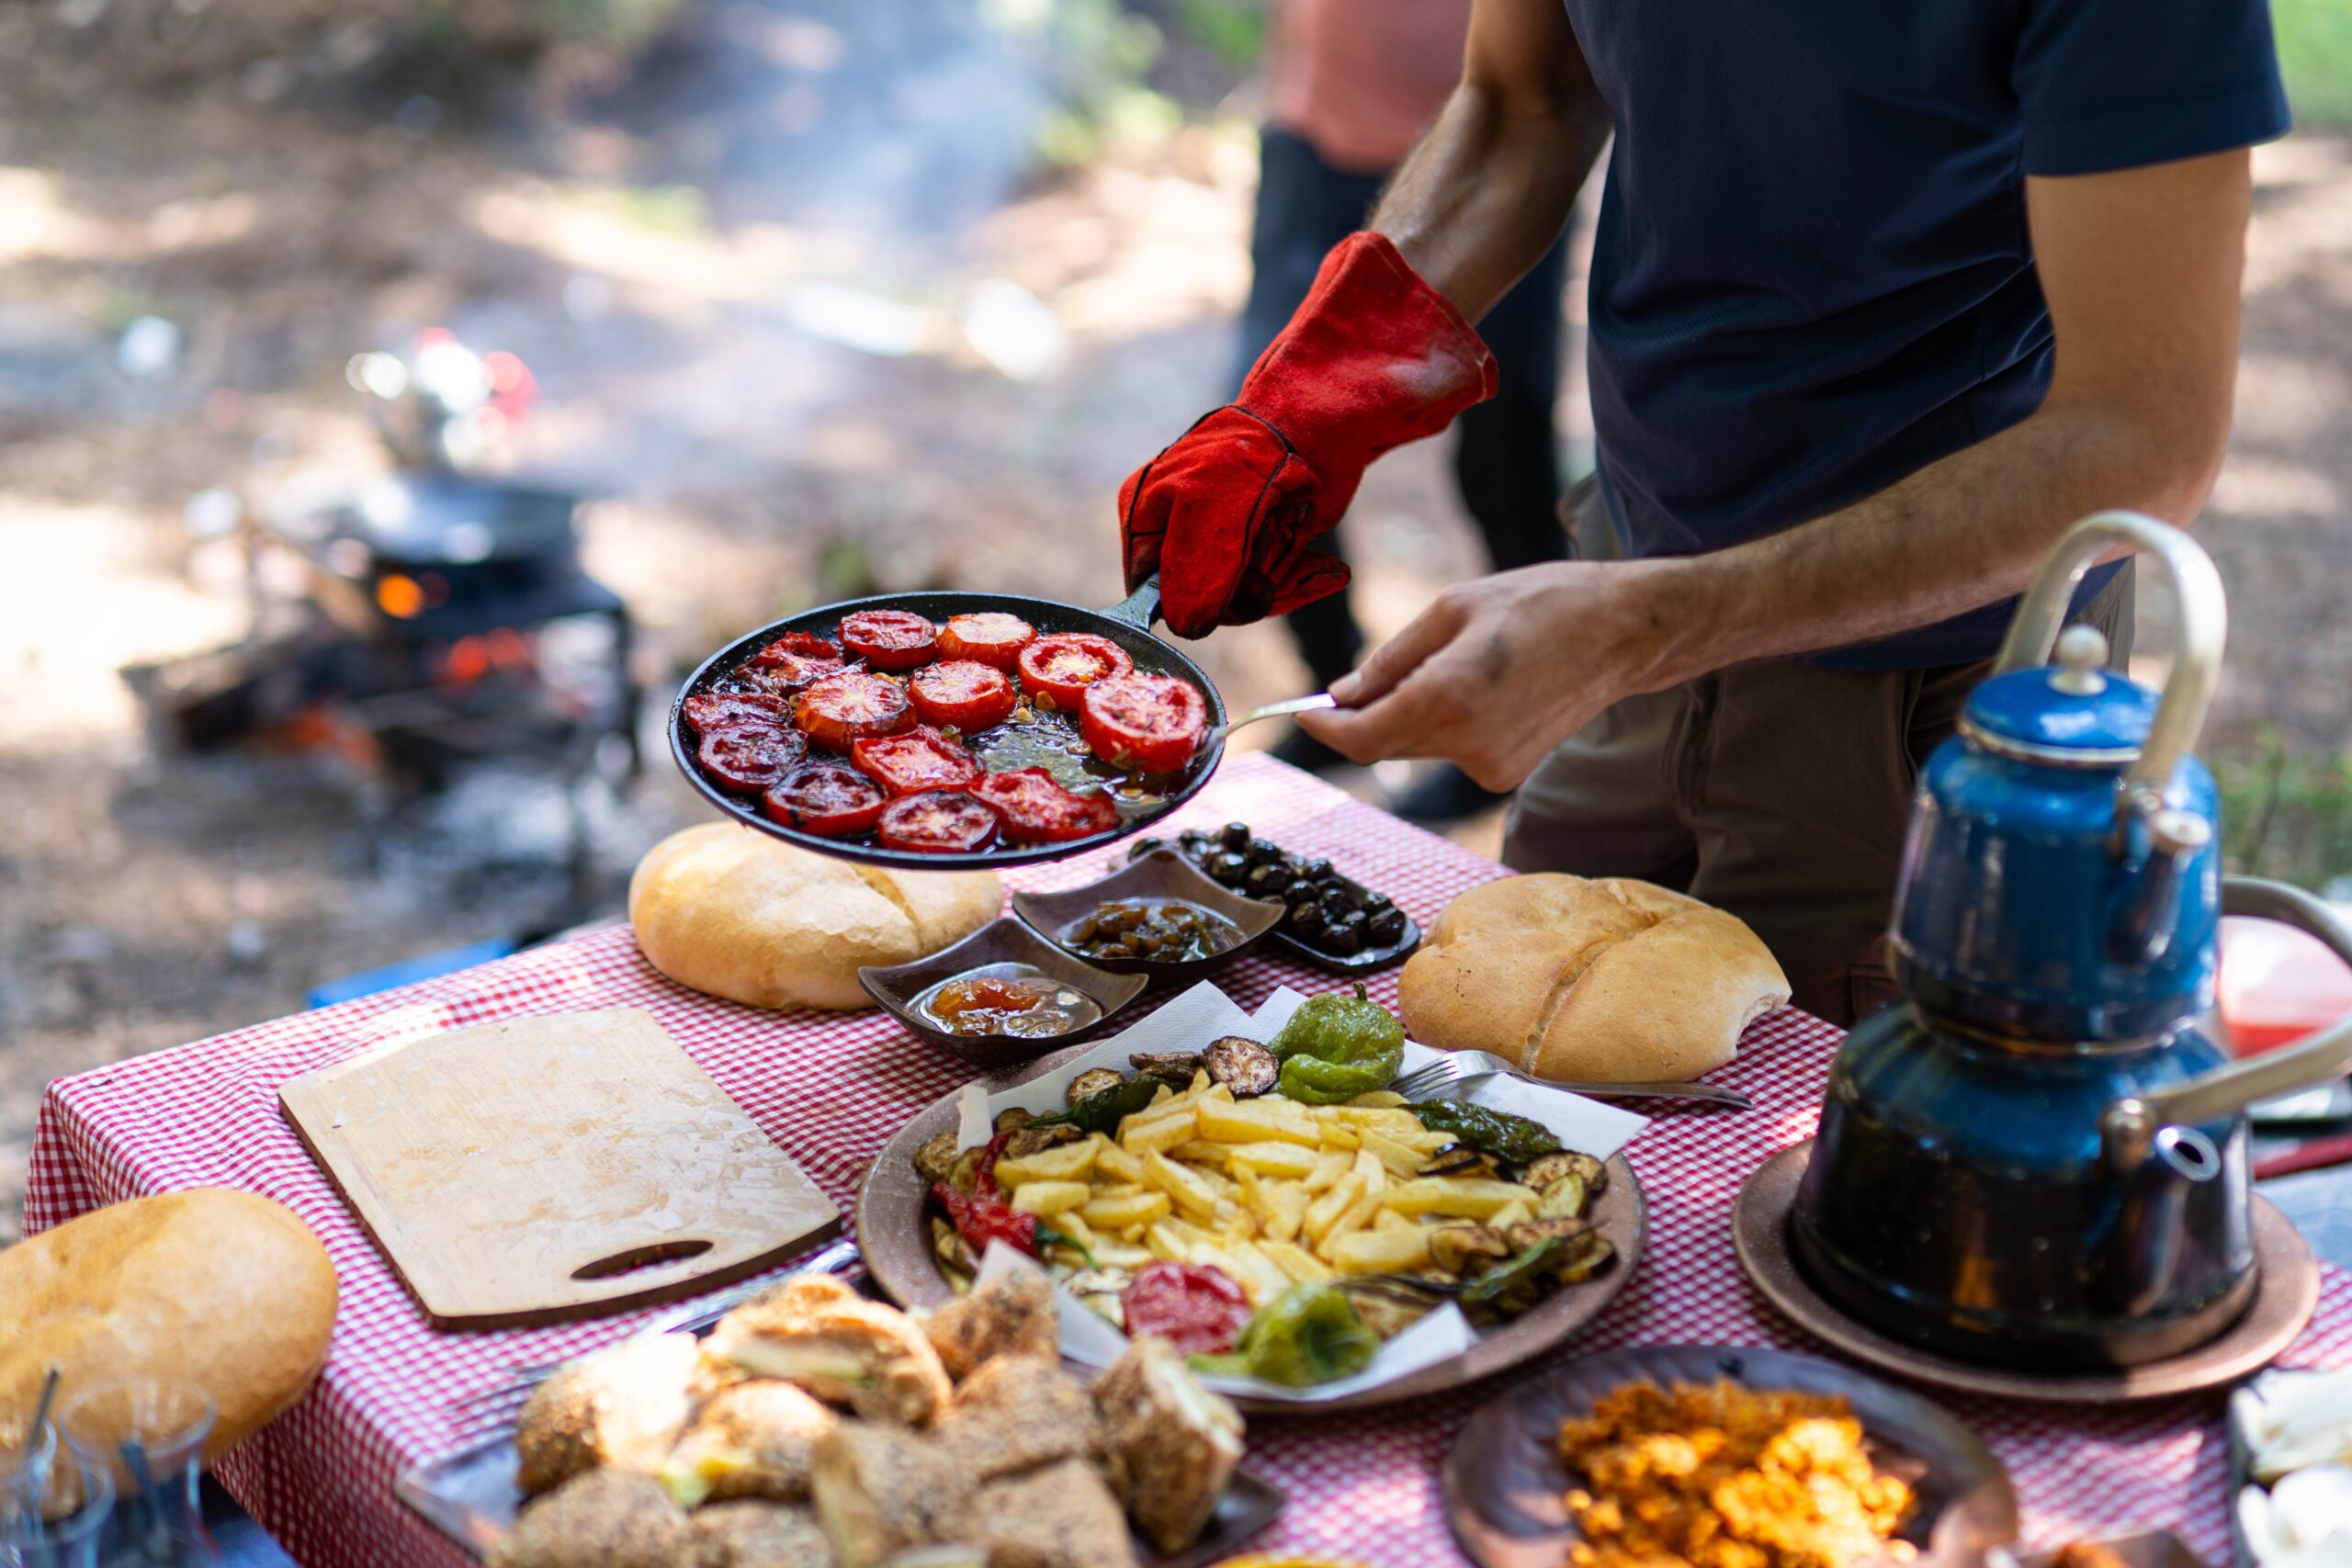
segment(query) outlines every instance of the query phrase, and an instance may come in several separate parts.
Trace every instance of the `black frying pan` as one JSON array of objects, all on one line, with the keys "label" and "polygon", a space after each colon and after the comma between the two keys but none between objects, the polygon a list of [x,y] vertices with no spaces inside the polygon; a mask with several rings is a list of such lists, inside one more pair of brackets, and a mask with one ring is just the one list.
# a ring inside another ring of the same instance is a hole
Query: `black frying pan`
[{"label": "black frying pan", "polygon": [[1139,671],[1180,677],[1198,687],[1205,702],[1211,733],[1227,722],[1227,708],[1214,682],[1188,656],[1148,629],[1159,612],[1159,592],[1156,576],[1125,602],[1100,611],[1030,596],[939,591],[878,596],[827,605],[778,620],[742,637],[712,655],[686,680],[672,707],[667,727],[672,755],[690,783],[724,815],[760,832],[837,858],[910,870],[974,870],[1051,861],[1100,847],[1157,820],[1199,792],[1222,758],[1223,741],[1210,743],[1149,803],[1119,802],[1122,824],[1114,831],[1065,842],[1001,846],[972,853],[928,853],[827,838],[777,823],[759,813],[752,800],[731,795],[707,779],[695,762],[696,746],[682,718],[684,698],[709,689],[760,648],[790,632],[803,632],[832,638],[843,616],[867,609],[904,609],[941,624],[958,614],[1001,612],[1017,615],[1043,633],[1090,633],[1108,638],[1126,650]]}]

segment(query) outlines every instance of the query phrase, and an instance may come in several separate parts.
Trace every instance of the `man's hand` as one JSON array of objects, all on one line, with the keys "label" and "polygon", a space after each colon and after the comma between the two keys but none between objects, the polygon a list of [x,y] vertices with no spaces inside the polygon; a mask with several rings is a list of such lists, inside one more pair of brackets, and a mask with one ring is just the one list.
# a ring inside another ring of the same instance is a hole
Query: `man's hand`
[{"label": "man's hand", "polygon": [[1489,789],[1518,784],[1543,753],[1622,696],[1665,689],[1726,665],[1875,639],[1925,626],[2020,592],[2066,526],[2103,507],[2136,508],[2186,527],[2205,502],[2226,447],[2236,351],[2251,159],[2243,150],[2109,174],[2027,180],[2030,231],[2055,336],[2054,378],[2035,414],[1847,508],[1754,542],[1695,558],[1532,568],[1455,588],[1333,691],[1353,711],[1303,716],[1307,732],[1357,761],[1406,756],[1448,758]]},{"label": "man's hand", "polygon": [[1658,597],[1674,562],[1560,562],[1508,571],[1446,589],[1431,607],[1331,689],[1340,709],[1302,715],[1299,722],[1312,736],[1360,762],[1397,756],[1445,758],[1491,791],[1514,789],[1557,741],[1622,698],[1657,688],[1657,659],[1667,643],[1668,606]]}]

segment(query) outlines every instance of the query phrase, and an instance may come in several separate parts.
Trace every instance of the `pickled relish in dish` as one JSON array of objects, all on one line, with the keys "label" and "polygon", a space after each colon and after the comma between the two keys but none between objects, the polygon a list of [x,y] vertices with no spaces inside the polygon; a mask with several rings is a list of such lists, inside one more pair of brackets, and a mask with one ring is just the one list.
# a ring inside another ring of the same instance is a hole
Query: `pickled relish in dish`
[{"label": "pickled relish in dish", "polygon": [[919,996],[912,1010],[936,1027],[961,1037],[1002,1036],[1020,1038],[1049,1038],[1083,1026],[1102,1017],[1102,1008],[1091,998],[1026,964],[1000,964],[949,977]]}]

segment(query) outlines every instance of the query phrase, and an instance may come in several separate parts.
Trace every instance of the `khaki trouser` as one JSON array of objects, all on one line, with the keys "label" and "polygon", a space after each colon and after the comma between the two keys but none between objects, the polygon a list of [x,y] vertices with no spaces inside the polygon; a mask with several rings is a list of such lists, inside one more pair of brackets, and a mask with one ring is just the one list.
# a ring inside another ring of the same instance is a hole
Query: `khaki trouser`
[{"label": "khaki trouser", "polygon": [[[1883,948],[1900,856],[1920,763],[1953,730],[1968,694],[1988,672],[1989,661],[1888,672],[1829,669],[1785,660],[1732,666],[1670,690],[1618,703],[1549,754],[1520,790],[1510,811],[1502,859],[1514,869],[1640,878],[1684,891],[1741,917],[1761,936],[1789,976],[1797,1006],[1847,1025],[1895,995]],[[2129,659],[2133,629],[2132,573],[2128,566],[2077,617],[2104,631],[2118,666]],[[1619,552],[1596,489],[1589,479],[1563,502],[1578,555],[1612,559]]]}]

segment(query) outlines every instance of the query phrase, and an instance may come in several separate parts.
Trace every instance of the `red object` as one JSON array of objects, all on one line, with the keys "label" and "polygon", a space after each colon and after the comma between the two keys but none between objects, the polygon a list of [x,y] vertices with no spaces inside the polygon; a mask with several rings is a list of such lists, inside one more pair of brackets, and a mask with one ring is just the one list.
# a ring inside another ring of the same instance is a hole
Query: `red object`
[{"label": "red object", "polygon": [[876,823],[877,840],[884,847],[926,852],[968,852],[984,849],[998,836],[999,818],[991,807],[962,791],[938,790],[903,795],[884,808]]},{"label": "red object", "polygon": [[946,1211],[958,1235],[978,1254],[984,1253],[989,1244],[1000,1240],[1032,1258],[1039,1257],[1040,1224],[1035,1214],[1016,1212],[991,1192],[966,1194],[944,1182],[933,1183],[933,1195]]},{"label": "red object", "polygon": [[759,805],[763,816],[824,837],[843,837],[874,828],[888,800],[881,787],[854,768],[837,761],[808,761],[791,771],[764,793]]},{"label": "red object", "polygon": [[855,613],[842,619],[839,631],[844,648],[877,669],[893,671],[911,671],[929,663],[936,657],[937,626],[924,616],[903,611],[881,610]]},{"label": "red object", "polygon": [[1182,769],[1193,759],[1206,726],[1206,706],[1197,688],[1181,678],[1136,673],[1103,680],[1087,688],[1080,702],[1080,735],[1096,756],[1119,767],[1134,766],[1157,774]]},{"label": "red object", "polygon": [[703,770],[724,787],[741,793],[758,793],[774,784],[805,756],[806,743],[797,733],[780,728],[772,721],[744,722],[714,728],[701,737],[696,757]]},{"label": "red object", "polygon": [[698,736],[725,726],[740,724],[781,728],[790,725],[789,705],[780,696],[759,693],[706,692],[688,696],[682,705],[684,720]]},{"label": "red object", "polygon": [[[2245,1056],[2290,1044],[2352,1012],[2352,970],[2315,936],[2279,922],[2230,916],[2222,921],[2217,1000],[2234,1053]],[[2352,908],[2338,905],[2337,912],[2352,919]]]},{"label": "red object", "polygon": [[977,661],[1012,673],[1020,653],[1037,635],[1029,623],[1009,613],[989,612],[957,615],[947,621],[938,636],[942,660]]},{"label": "red object", "polygon": [[898,735],[855,740],[850,750],[855,766],[883,786],[893,797],[920,792],[965,789],[982,776],[983,769],[972,754],[934,729],[919,726]]},{"label": "red object", "polygon": [[1137,1271],[1122,1295],[1125,1331],[1131,1338],[1150,1336],[1166,1339],[1183,1354],[1221,1354],[1231,1350],[1253,1314],[1247,1296],[1238,1283],[1217,1267],[1155,1261]]},{"label": "red object", "polygon": [[[294,1210],[334,1257],[343,1303],[319,1391],[219,1458],[217,1475],[304,1568],[469,1568],[469,1558],[400,1499],[394,1478],[452,1451],[451,1399],[503,1382],[516,1360],[564,1359],[607,1345],[624,1326],[613,1316],[465,1334],[435,1331],[360,1219],[280,1113],[272,1085],[335,1066],[418,1027],[484,1024],[564,1009],[646,1008],[847,1213],[886,1141],[971,1075],[947,1053],[917,1048],[887,1011],[754,1011],[686,991],[650,967],[626,924],[592,930],[491,964],[57,1077],[42,1093],[26,1176],[25,1230],[38,1233],[110,1202],[227,1180]],[[1647,1199],[1649,1242],[1634,1283],[1581,1345],[1734,1344],[1819,1353],[1747,1285],[1724,1238],[1744,1174],[1808,1134],[1843,1032],[1790,1008],[1751,1024],[1735,1058],[1707,1077],[1755,1095],[1763,1115],[1678,1117],[1654,1126],[1625,1151]],[[2166,1526],[2209,1563],[2229,1562],[2232,1489],[2218,1483],[2227,1445],[2222,1401],[2196,1397],[2117,1405],[1966,1400],[1969,1422],[2013,1479],[2023,1539],[2041,1542]],[[1261,1420],[1250,1429],[1249,1467],[1288,1495],[1283,1515],[1248,1545],[1267,1553],[1345,1558],[1388,1568],[1464,1568],[1431,1476],[1468,1410],[1557,1363],[1558,1354],[1458,1393],[1322,1418]],[[1490,862],[1253,751],[1236,755],[1163,831],[1249,819],[1286,845],[1386,889],[1425,925],[1463,892],[1506,874]],[[2283,1362],[2297,1367],[2352,1366],[2352,1272],[2324,1267],[2315,1318]],[[1247,1010],[1282,985],[1312,993],[1332,983],[1275,949],[1261,947],[1234,960],[1215,981]],[[1009,890],[1045,890],[1114,868],[1125,846],[1104,844],[1088,861],[1007,869]],[[1366,976],[1374,999],[1395,1006],[1397,969]]]},{"label": "red object", "polygon": [[1157,570],[1166,624],[1183,637],[1289,612],[1345,586],[1348,568],[1311,543],[1339,525],[1370,462],[1397,446],[1437,433],[1465,409],[1493,395],[1498,386],[1493,355],[1453,306],[1421,279],[1385,237],[1366,231],[1351,235],[1329,253],[1307,299],[1252,368],[1234,403],[1211,412],[1126,480],[1119,495],[1124,565],[1130,591]]},{"label": "red object", "polygon": [[1022,686],[1033,695],[1057,708],[1075,712],[1079,707],[1086,687],[1099,680],[1133,671],[1133,659],[1117,644],[1102,637],[1082,633],[1062,633],[1041,637],[1020,651],[1019,665]]},{"label": "red object", "polygon": [[953,727],[968,735],[1003,722],[1012,715],[1018,700],[1012,678],[992,664],[955,657],[917,671],[908,682],[908,694],[919,716],[928,724]]},{"label": "red object", "polygon": [[971,786],[970,794],[996,809],[1002,820],[1004,837],[1015,842],[1066,841],[1115,829],[1119,821],[1116,806],[1103,794],[1079,795],[1068,790],[1040,767],[989,774]]},{"label": "red object", "polygon": [[796,711],[797,721],[813,744],[839,753],[847,753],[858,739],[898,734],[914,727],[916,720],[904,691],[897,682],[865,671],[849,671],[825,678],[800,694]]},{"label": "red object", "polygon": [[763,648],[747,663],[747,671],[755,673],[765,683],[780,691],[797,691],[851,668],[838,645],[808,633],[788,633]]},{"label": "red object", "polygon": [[2265,1180],[2276,1177],[2352,1163],[2352,1133],[2312,1140],[2290,1150],[2255,1162],[2252,1170],[2256,1180]]}]

